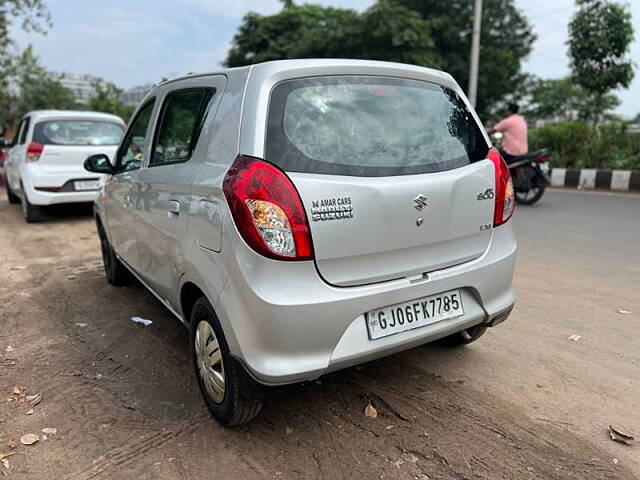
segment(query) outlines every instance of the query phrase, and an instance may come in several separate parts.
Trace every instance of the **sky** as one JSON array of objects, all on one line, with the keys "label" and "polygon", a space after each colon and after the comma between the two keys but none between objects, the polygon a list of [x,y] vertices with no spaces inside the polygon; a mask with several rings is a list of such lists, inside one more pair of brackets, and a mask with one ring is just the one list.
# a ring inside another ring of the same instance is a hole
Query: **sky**
[{"label": "sky", "polygon": [[[45,0],[51,13],[53,25],[46,36],[23,32],[17,28],[12,28],[12,34],[21,49],[31,44],[45,67],[53,71],[92,75],[104,78],[123,88],[158,82],[161,78],[215,69],[225,58],[234,34],[244,15],[250,10],[269,15],[282,8],[279,0],[109,0]],[[533,50],[522,67],[541,78],[561,78],[569,73],[566,41],[568,23],[575,8],[574,0],[514,0],[530,20],[538,37]],[[622,102],[617,112],[630,118],[640,112],[640,0],[631,0],[630,4],[637,35],[630,56],[639,65],[631,88],[617,92]],[[353,8],[361,10],[371,5],[374,0],[311,0],[310,3]]]}]

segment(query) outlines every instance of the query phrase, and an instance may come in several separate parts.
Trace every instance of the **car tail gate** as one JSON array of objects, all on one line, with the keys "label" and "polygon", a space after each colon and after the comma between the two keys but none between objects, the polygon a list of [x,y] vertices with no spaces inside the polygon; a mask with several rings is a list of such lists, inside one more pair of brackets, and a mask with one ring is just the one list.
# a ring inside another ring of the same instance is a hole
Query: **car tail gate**
[{"label": "car tail gate", "polygon": [[461,98],[452,88],[429,82],[389,77],[361,76],[327,76],[288,80],[277,84],[272,91],[269,109],[265,158],[286,172],[298,191],[307,214],[318,271],[327,282],[340,286],[362,285],[404,277],[418,276],[478,258],[489,246],[494,219],[496,172],[493,162],[487,159],[489,146],[476,121]]},{"label": "car tail gate", "polygon": [[372,178],[336,177],[327,182],[302,174],[292,174],[293,181],[300,192],[309,219],[318,270],[328,282],[342,286],[357,285],[422,274],[478,258],[487,249],[490,240],[494,206],[493,197],[494,172],[492,166],[486,162],[480,162],[471,166],[447,172],[401,177]]}]

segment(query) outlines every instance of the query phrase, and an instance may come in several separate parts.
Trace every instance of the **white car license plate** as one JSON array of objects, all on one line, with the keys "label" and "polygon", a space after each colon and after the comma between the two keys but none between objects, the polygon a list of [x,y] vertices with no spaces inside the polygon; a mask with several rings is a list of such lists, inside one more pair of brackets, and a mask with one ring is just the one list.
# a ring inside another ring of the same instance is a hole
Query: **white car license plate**
[{"label": "white car license plate", "polygon": [[84,181],[74,181],[74,189],[77,191],[94,190],[98,190],[100,186],[98,180],[88,180]]},{"label": "white car license plate", "polygon": [[453,290],[447,292],[385,307],[367,312],[365,316],[370,340],[374,340],[408,330],[425,326],[462,315],[464,314],[460,290]]}]

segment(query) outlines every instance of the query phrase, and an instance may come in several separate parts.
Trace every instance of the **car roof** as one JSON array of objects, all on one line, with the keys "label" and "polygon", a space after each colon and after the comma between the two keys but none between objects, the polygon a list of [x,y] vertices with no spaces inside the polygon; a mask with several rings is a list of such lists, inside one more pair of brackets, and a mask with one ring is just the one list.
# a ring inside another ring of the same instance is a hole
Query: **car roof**
[{"label": "car roof", "polygon": [[263,73],[267,71],[271,74],[289,71],[296,71],[311,67],[332,69],[337,68],[345,70],[352,68],[355,73],[367,74],[369,70],[374,75],[382,69],[392,69],[399,73],[404,73],[410,76],[417,75],[440,79],[445,85],[453,82],[453,77],[448,73],[435,69],[408,64],[373,60],[342,59],[312,58],[310,59],[300,59],[278,60],[264,62],[241,67],[223,68],[206,72],[192,73],[161,82],[157,86],[164,85],[182,80],[200,76],[217,75],[225,75],[229,73],[245,70],[250,70],[254,73]]},{"label": "car roof", "polygon": [[30,116],[34,121],[49,119],[84,119],[105,120],[114,121],[118,123],[124,124],[121,118],[115,115],[102,112],[89,111],[59,110],[37,110],[29,112],[26,116]]},{"label": "car roof", "polygon": [[404,77],[433,82],[459,90],[458,84],[450,74],[440,70],[408,64],[373,60],[343,59],[329,58],[311,58],[309,59],[298,59],[276,60],[236,67],[222,68],[215,70],[200,72],[191,72],[185,75],[162,81],[154,85],[138,104],[138,109],[156,95],[158,88],[180,81],[204,76],[221,75],[228,76],[235,73],[249,72],[244,78],[248,81],[249,77],[253,77],[253,82],[259,83],[270,77],[279,76],[284,79],[293,78],[297,76],[324,75],[351,75],[355,74],[366,75],[375,75]]},{"label": "car roof", "polygon": [[294,59],[269,61],[240,67],[224,68],[204,72],[192,73],[160,82],[153,87],[139,104],[138,108],[148,102],[150,98],[155,96],[158,88],[180,81],[204,76],[221,75],[229,76],[235,73],[241,74],[245,72],[244,78],[247,83],[259,84],[269,79],[277,78],[284,79],[316,75],[366,75],[393,76],[403,78],[410,78],[432,82],[458,90],[462,93],[453,77],[448,73],[435,69],[408,64],[373,60],[312,58],[310,59]]}]

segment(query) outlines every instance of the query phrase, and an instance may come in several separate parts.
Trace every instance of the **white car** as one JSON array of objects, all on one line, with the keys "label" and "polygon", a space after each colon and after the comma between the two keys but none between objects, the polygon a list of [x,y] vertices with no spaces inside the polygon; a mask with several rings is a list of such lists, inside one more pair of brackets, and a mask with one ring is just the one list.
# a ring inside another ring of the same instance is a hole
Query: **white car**
[{"label": "white car", "polygon": [[155,86],[135,113],[113,163],[102,154],[87,158],[85,169],[110,176],[94,203],[107,280],[114,285],[123,285],[135,275],[191,330],[192,363],[208,408],[223,425],[238,425],[256,416],[271,386],[316,379],[323,374],[441,339],[452,346],[470,343],[507,318],[514,304],[512,281],[517,244],[510,219],[514,209],[514,192],[509,170],[497,150],[493,148],[460,87],[450,75],[435,70],[386,62],[320,59],[278,61],[175,79]]},{"label": "white car", "polygon": [[93,202],[98,191],[104,182],[104,175],[89,174],[83,167],[83,162],[91,155],[101,153],[113,158],[124,131],[125,123],[115,115],[96,112],[80,111],[32,111],[23,117],[13,140],[9,147],[5,168],[7,180],[7,195],[10,203],[21,203],[24,217],[27,222],[36,222],[41,218],[41,206],[64,203]]}]

